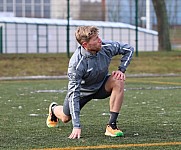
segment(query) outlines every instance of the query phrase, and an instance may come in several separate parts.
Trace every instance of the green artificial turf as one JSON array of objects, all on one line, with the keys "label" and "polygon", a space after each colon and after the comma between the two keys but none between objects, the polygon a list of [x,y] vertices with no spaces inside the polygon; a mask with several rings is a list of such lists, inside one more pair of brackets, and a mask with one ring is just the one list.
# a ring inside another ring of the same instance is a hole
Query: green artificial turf
[{"label": "green artificial turf", "polygon": [[[99,100],[92,100],[82,109],[81,113],[82,135],[81,139],[70,140],[68,137],[71,132],[72,128],[71,122],[67,124],[59,123],[59,128],[48,128],[45,123],[47,117],[49,104],[54,100],[60,104],[62,103],[66,94],[67,80],[48,80],[0,81],[0,103],[1,107],[0,120],[0,149],[4,150],[25,149],[43,149],[48,150],[52,148],[63,149],[69,147],[70,149],[82,146],[85,148],[90,145],[90,149],[98,149],[98,148],[106,150],[116,149],[133,150],[179,150],[181,149],[181,110],[181,103],[180,99],[181,95],[181,77],[151,77],[149,78],[127,78],[125,85],[125,97],[121,112],[118,121],[118,125],[123,131],[125,135],[124,137],[111,138],[104,135],[106,125],[109,118],[109,99]],[[141,147],[132,146],[130,147],[120,148],[119,145],[130,144],[144,144],[148,143]],[[173,145],[165,145],[149,146],[150,143],[173,143]],[[180,142],[178,145],[172,142]]]}]

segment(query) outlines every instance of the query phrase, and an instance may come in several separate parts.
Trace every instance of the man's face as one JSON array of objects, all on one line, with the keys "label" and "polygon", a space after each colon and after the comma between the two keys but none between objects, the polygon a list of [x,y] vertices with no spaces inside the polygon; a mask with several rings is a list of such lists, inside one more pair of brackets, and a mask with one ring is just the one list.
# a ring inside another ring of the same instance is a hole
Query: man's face
[{"label": "man's face", "polygon": [[89,42],[86,43],[85,48],[90,52],[96,53],[97,52],[101,50],[102,42],[98,35],[96,35],[92,37]]}]

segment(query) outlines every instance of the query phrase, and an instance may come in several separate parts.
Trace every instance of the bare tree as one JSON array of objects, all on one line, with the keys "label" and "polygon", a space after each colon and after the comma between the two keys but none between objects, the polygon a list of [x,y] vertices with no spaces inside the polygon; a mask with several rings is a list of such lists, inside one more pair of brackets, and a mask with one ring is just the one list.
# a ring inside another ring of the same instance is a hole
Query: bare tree
[{"label": "bare tree", "polygon": [[164,0],[152,0],[154,8],[156,13],[157,21],[157,26],[159,42],[159,50],[162,51],[171,51],[171,46],[169,30],[169,26],[167,12],[165,2]]}]

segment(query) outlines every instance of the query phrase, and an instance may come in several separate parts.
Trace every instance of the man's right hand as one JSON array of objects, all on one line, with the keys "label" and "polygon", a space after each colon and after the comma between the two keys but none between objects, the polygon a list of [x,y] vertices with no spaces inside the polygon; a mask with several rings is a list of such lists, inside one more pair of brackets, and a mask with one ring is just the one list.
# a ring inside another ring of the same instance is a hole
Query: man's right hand
[{"label": "man's right hand", "polygon": [[79,139],[81,134],[81,128],[76,128],[74,127],[72,131],[72,132],[68,138],[71,139],[77,139],[75,138]]}]

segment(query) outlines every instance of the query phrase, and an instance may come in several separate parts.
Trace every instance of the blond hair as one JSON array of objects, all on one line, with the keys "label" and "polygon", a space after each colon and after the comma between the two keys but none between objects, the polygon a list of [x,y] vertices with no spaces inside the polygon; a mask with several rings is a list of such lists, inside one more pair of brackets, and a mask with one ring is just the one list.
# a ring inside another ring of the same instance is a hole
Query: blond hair
[{"label": "blond hair", "polygon": [[78,27],[75,33],[75,36],[77,41],[81,46],[83,42],[89,42],[90,39],[94,36],[98,34],[99,30],[96,26],[82,26]]}]

